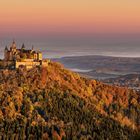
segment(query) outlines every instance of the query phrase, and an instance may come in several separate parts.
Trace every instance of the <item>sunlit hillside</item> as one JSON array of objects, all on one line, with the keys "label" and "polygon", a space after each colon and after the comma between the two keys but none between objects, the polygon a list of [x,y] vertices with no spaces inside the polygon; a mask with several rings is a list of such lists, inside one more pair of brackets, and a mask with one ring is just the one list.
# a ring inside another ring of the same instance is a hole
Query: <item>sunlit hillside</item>
[{"label": "sunlit hillside", "polygon": [[23,67],[16,70],[0,70],[0,139],[4,140],[9,139],[13,140],[16,139],[28,139],[32,140],[39,139],[49,140],[53,139],[57,140],[66,139],[82,139],[86,140],[90,139],[101,140],[132,140],[138,138],[138,134],[140,127],[140,94],[136,93],[132,90],[125,88],[117,87],[104,84],[95,80],[91,80],[81,77],[77,74],[65,69],[61,64],[50,62],[48,67],[36,67],[29,70]]}]

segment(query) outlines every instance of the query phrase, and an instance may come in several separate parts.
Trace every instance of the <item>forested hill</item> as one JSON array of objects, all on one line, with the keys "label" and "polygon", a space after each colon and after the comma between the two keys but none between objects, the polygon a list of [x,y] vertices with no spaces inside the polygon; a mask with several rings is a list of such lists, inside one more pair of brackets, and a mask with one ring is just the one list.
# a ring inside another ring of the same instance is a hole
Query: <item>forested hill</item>
[{"label": "forested hill", "polygon": [[0,139],[5,140],[9,139],[12,140],[25,140],[23,139],[32,140],[54,140],[69,139],[100,140],[127,140],[139,139],[138,134],[140,127],[140,95],[132,90],[128,90],[127,88],[122,88],[103,84],[103,83],[93,80],[86,79],[81,77],[77,74],[65,69],[61,64],[51,62],[47,67],[38,67],[28,70],[23,67],[19,69],[15,70],[1,70],[0,73]]}]

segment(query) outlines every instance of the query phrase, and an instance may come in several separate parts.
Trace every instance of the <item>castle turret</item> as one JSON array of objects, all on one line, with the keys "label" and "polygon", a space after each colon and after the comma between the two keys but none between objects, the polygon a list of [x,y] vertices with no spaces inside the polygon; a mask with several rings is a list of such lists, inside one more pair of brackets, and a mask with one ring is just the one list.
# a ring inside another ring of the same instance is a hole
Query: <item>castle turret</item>
[{"label": "castle turret", "polygon": [[34,46],[32,44],[32,51],[34,51]]},{"label": "castle turret", "polygon": [[23,42],[21,49],[21,50],[25,50],[25,46]]},{"label": "castle turret", "polygon": [[4,52],[4,60],[8,60],[8,49],[6,45]]},{"label": "castle turret", "polygon": [[38,57],[38,60],[42,60],[42,53],[40,52],[37,53]]},{"label": "castle turret", "polygon": [[16,57],[16,53],[17,49],[16,48],[16,44],[14,40],[10,48],[10,53],[9,58],[10,60],[14,60]]},{"label": "castle turret", "polygon": [[11,51],[15,51],[16,49],[16,44],[14,40],[10,48]]},{"label": "castle turret", "polygon": [[8,47],[6,45],[5,50],[6,51],[8,51]]}]

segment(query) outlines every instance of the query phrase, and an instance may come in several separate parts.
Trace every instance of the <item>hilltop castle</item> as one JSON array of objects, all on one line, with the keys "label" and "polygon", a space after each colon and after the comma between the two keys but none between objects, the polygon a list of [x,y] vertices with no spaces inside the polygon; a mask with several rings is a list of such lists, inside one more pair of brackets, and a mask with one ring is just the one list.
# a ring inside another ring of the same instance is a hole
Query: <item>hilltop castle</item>
[{"label": "hilltop castle", "polygon": [[33,46],[31,50],[26,50],[24,44],[22,45],[21,49],[17,49],[16,46],[16,42],[15,44],[14,40],[11,46],[9,51],[6,45],[6,48],[5,46],[4,56],[4,60],[9,61],[18,60],[16,61],[21,61],[22,59],[26,59],[26,60],[28,59],[36,61],[42,60],[42,53],[40,52],[35,51],[33,48]]},{"label": "hilltop castle", "polygon": [[39,51],[35,51],[32,46],[32,49],[25,49],[25,45],[23,44],[21,48],[22,49],[17,49],[15,41],[13,41],[12,45],[11,45],[9,50],[7,46],[6,46],[4,51],[4,55],[3,66],[7,68],[10,68],[15,69],[20,67],[18,66],[24,65],[22,66],[26,66],[27,69],[29,69],[35,66],[39,66],[44,65],[42,66],[47,66],[48,62],[47,61],[43,61],[42,58],[42,53]]}]

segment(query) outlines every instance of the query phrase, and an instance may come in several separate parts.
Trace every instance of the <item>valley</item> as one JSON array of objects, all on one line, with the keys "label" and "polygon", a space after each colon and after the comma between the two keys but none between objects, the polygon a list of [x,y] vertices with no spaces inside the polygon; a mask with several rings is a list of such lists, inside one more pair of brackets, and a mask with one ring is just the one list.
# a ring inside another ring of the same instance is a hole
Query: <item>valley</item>
[{"label": "valley", "polygon": [[94,55],[92,56],[82,56],[70,57],[66,57],[58,59],[55,59],[55,61],[58,61],[62,63],[65,67],[70,69],[75,72],[77,72],[83,76],[87,77],[87,78],[99,80],[103,82],[108,84],[121,86],[126,87],[137,90],[140,90],[140,58],[120,57],[102,56],[98,56]]}]

